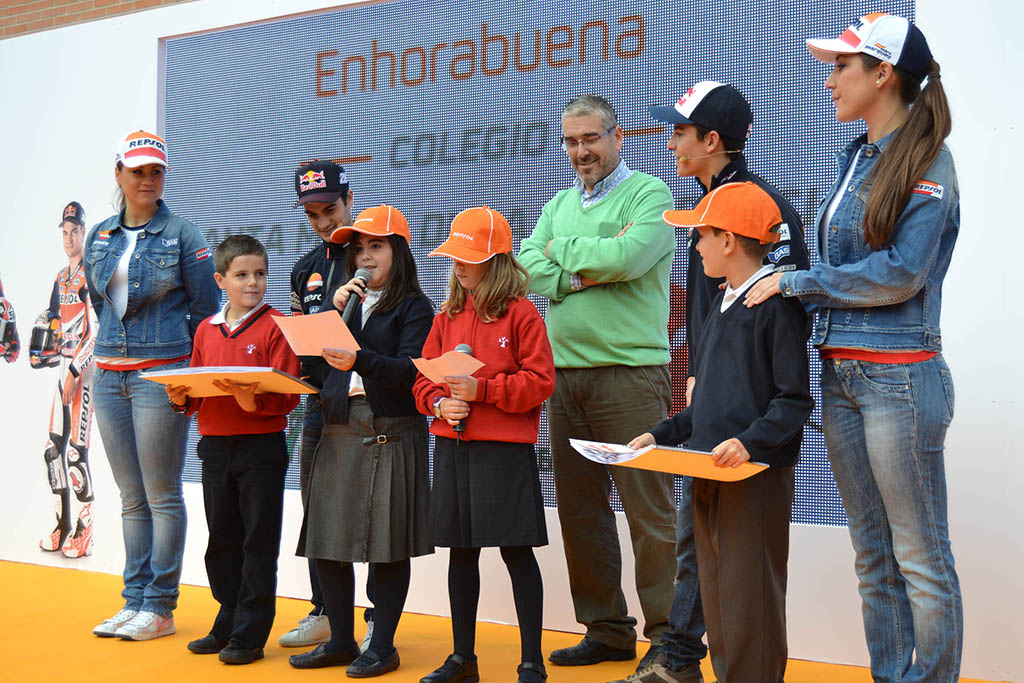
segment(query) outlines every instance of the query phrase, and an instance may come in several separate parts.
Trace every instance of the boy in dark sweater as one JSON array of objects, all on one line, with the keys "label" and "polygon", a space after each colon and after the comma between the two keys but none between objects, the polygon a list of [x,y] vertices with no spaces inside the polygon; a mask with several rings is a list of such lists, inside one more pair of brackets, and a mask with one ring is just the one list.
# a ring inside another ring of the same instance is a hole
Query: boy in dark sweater
[{"label": "boy in dark sweater", "polygon": [[809,386],[806,314],[797,300],[780,298],[772,309],[747,308],[740,300],[747,289],[774,269],[761,263],[775,242],[782,217],[773,199],[754,183],[726,183],[708,194],[693,211],[665,211],[666,223],[699,231],[698,247],[708,277],[725,277],[727,287],[714,298],[693,361],[697,380],[691,405],[633,440],[629,447],[686,443],[691,448],[710,451],[718,467],[734,467],[751,460],[771,465],[767,470],[737,483],[694,479],[692,507],[699,579],[713,667],[719,683],[782,681],[787,659],[785,608],[790,515],[794,494],[794,467],[798,459],[803,426],[813,407]]},{"label": "boy in dark sweater", "polygon": [[[202,436],[196,451],[202,462],[202,482],[209,537],[205,560],[212,593],[221,606],[209,635],[188,643],[188,649],[197,654],[219,654],[219,660],[229,664],[247,664],[263,657],[263,650],[275,616],[277,561],[281,536],[284,480],[289,458],[284,434],[288,415],[299,402],[295,394],[257,393],[258,383],[245,384],[225,379],[214,384],[230,396],[188,398],[189,386],[167,386],[167,395],[175,411],[198,414],[198,429]],[[299,362],[273,318],[281,314],[263,301],[266,288],[267,252],[257,239],[243,235],[233,235],[224,240],[215,250],[216,280],[229,299],[223,309],[200,324],[195,335],[191,366],[270,366],[296,376],[300,373]]]}]

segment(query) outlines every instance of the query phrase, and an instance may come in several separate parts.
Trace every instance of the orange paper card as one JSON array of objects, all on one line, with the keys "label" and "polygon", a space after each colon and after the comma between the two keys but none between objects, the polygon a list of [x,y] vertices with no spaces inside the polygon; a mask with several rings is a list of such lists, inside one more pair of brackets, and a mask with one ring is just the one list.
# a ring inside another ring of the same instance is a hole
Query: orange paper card
[{"label": "orange paper card", "polygon": [[433,382],[439,384],[445,384],[444,377],[459,377],[472,375],[475,371],[484,366],[484,363],[465,353],[452,350],[437,358],[429,360],[421,358],[413,359],[413,363],[422,374]]},{"label": "orange paper card", "polygon": [[280,328],[296,356],[320,356],[325,348],[333,348],[357,351],[360,347],[337,311],[333,310],[310,315],[290,316],[278,316],[273,318]]}]

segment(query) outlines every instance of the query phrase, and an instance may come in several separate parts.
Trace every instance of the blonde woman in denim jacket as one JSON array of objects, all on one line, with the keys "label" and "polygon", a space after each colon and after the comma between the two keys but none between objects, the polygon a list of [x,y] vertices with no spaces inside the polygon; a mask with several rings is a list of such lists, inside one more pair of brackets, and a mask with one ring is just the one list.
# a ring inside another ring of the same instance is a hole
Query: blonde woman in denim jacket
[{"label": "blonde woman in denim jacket", "polygon": [[121,498],[123,534],[125,549],[123,608],[92,630],[98,636],[144,641],[174,633],[173,611],[177,603],[187,521],[181,482],[190,417],[172,411],[162,386],[139,376],[146,369],[171,369],[188,366],[196,326],[217,310],[221,296],[213,278],[213,258],[208,244],[196,225],[173,214],[161,199],[167,165],[166,145],[160,137],[140,130],[125,137],[116,158],[115,174],[121,211],[91,229],[84,246],[87,284],[99,323],[96,335],[93,399],[101,438]]},{"label": "blonde woman in denim jacket", "polygon": [[962,601],[948,534],[946,485],[943,455],[945,434],[953,416],[954,394],[950,372],[942,356],[939,322],[942,286],[959,228],[959,190],[951,154],[943,142],[951,130],[950,116],[939,73],[923,34],[905,18],[875,13],[861,18],[838,39],[806,41],[815,58],[836,65],[826,82],[840,122],[863,120],[868,130],[837,154],[839,175],[816,216],[820,263],[808,270],[772,275],[750,289],[745,304],[753,306],[775,294],[798,297],[818,312],[812,340],[820,349],[823,426],[832,470],[847,513],[859,580],[865,630],[874,681],[947,683],[958,680],[963,634]]}]

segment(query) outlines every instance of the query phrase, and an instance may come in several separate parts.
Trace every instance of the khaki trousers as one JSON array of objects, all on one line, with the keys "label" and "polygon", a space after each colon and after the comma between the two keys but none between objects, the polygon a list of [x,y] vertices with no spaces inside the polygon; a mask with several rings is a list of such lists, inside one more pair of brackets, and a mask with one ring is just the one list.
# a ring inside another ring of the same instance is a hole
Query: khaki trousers
[{"label": "khaki trousers", "polygon": [[624,444],[667,417],[671,392],[667,366],[610,366],[597,368],[556,369],[556,389],[548,404],[548,411],[558,510],[576,620],[586,626],[588,637],[618,649],[634,647],[637,619],[629,615],[621,584],[621,557],[614,513],[609,500],[613,481],[625,511],[635,558],[636,586],[645,622],[644,635],[657,645],[668,626],[676,567],[675,546],[675,510],[672,475],[592,462],[570,448],[569,437]]}]

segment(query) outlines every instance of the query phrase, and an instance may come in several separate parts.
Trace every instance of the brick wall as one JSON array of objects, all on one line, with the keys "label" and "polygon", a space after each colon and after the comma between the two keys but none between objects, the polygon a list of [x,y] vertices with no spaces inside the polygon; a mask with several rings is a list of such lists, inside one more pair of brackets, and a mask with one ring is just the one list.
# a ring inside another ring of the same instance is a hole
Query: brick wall
[{"label": "brick wall", "polygon": [[0,0],[0,40],[16,36],[48,30],[54,28],[176,4],[193,0],[31,0],[27,1],[7,0]]}]

